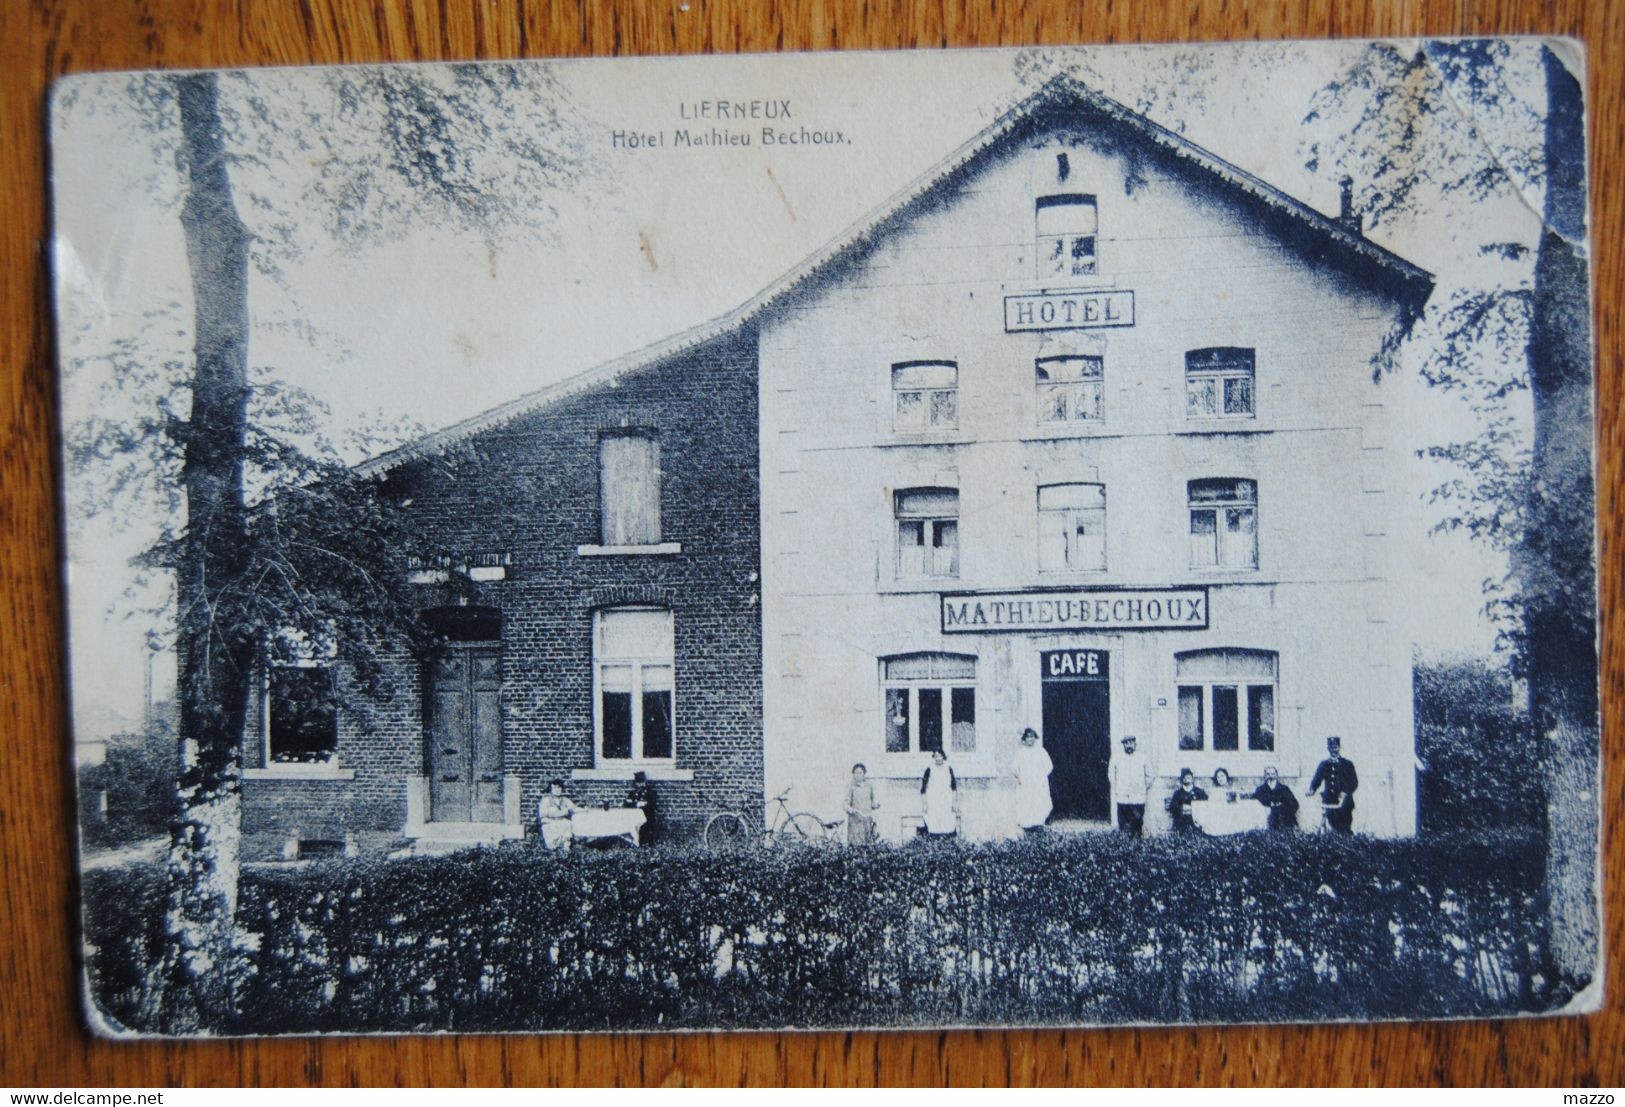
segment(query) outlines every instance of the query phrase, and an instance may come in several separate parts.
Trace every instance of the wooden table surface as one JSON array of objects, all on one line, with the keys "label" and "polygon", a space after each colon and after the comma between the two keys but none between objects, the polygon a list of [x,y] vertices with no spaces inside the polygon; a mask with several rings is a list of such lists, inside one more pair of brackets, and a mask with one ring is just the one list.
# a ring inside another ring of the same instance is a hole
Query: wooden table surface
[{"label": "wooden table surface", "polygon": [[1596,1017],[1441,1024],[1043,1032],[626,1035],[111,1044],[86,1035],[77,1009],[71,843],[72,782],[67,772],[54,452],[54,357],[48,284],[45,89],[58,74],[106,69],[496,58],[1319,37],[1548,33],[1578,36],[1588,42],[1598,354],[1602,596],[1607,630],[1618,630],[1621,462],[1620,371],[1622,83],[1625,5],[1603,0],[1458,2],[1136,0],[947,6],[901,0],[567,4],[553,10],[533,0],[303,0],[7,0],[0,4],[0,187],[5,191],[0,240],[0,458],[0,634],[4,652],[0,770],[0,1084],[60,1088],[115,1085],[434,1084],[1426,1084],[1620,1085],[1625,1079],[1625,981],[1622,977],[1622,828],[1621,650],[1610,644],[1603,659],[1608,761],[1604,796],[1610,974],[1608,1008]]}]

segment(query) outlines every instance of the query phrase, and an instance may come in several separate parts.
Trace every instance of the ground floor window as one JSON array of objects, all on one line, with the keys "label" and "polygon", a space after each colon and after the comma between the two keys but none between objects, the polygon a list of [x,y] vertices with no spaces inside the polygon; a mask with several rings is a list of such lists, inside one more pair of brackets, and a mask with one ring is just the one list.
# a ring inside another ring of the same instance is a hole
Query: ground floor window
[{"label": "ground floor window", "polygon": [[315,763],[330,761],[337,750],[337,712],[332,666],[320,663],[274,664],[267,669],[266,759],[268,764]]},{"label": "ground floor window", "polygon": [[1209,649],[1176,654],[1176,670],[1179,724],[1179,746],[1180,750],[1249,751],[1269,752],[1275,749],[1278,654],[1268,651],[1241,649]]},{"label": "ground floor window", "polygon": [[601,610],[595,614],[594,641],[595,680],[597,687],[597,749],[599,761],[668,760],[675,757],[674,694],[674,637],[672,612],[660,608],[628,607]]},{"label": "ground floor window", "polygon": [[942,653],[915,653],[882,659],[885,750],[894,753],[927,752],[970,752],[976,749],[975,657]]}]

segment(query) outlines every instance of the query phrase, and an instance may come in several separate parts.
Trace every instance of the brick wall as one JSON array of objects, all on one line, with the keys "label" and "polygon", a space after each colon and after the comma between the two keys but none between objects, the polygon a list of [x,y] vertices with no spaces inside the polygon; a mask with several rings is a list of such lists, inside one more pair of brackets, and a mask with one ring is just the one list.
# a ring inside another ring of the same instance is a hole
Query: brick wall
[{"label": "brick wall", "polygon": [[[408,503],[423,556],[505,551],[513,558],[504,581],[474,583],[454,573],[450,581],[420,587],[424,609],[466,602],[501,611],[504,771],[519,774],[527,823],[549,778],[594,766],[591,633],[594,608],[623,603],[654,603],[672,608],[675,633],[677,767],[693,771],[692,782],[655,781],[661,823],[675,834],[696,832],[709,814],[726,807],[758,807],[762,781],[762,731],[756,333],[749,329],[485,431],[445,455],[406,464],[385,479],[386,493]],[[424,773],[422,665],[403,651],[387,665],[390,691],[380,703],[349,695],[340,723],[338,762],[354,780],[246,780],[244,830],[264,841],[296,825],[306,838],[399,830],[405,821],[406,778]],[[620,427],[644,428],[659,437],[662,474],[662,541],[682,544],[677,554],[582,556],[576,549],[600,540],[598,451],[601,432]],[[578,803],[618,803],[628,786],[622,781],[577,780],[568,785]],[[260,764],[258,747],[245,751],[245,766]]]}]

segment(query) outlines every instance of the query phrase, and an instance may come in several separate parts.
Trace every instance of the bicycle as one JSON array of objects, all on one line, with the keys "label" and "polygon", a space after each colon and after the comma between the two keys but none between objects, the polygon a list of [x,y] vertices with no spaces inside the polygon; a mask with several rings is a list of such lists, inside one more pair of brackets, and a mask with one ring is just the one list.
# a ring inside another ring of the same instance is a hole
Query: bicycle
[{"label": "bicycle", "polygon": [[[835,841],[833,831],[845,820],[825,821],[808,812],[791,812],[788,803],[789,789],[776,796],[769,814],[769,826],[761,838],[762,844],[775,848],[827,844]],[[737,812],[724,811],[710,817],[704,831],[705,848],[713,852],[733,851],[754,843],[752,825],[746,816]]]}]

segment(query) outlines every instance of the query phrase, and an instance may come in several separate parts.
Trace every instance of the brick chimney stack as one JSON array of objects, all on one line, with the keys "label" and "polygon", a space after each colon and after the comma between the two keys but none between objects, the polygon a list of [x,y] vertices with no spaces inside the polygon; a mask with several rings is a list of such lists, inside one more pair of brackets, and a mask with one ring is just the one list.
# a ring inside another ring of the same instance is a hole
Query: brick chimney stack
[{"label": "brick chimney stack", "polygon": [[1340,206],[1338,221],[1355,234],[1361,234],[1363,229],[1363,217],[1353,210],[1353,180],[1351,176],[1345,175],[1339,179],[1340,189]]}]

